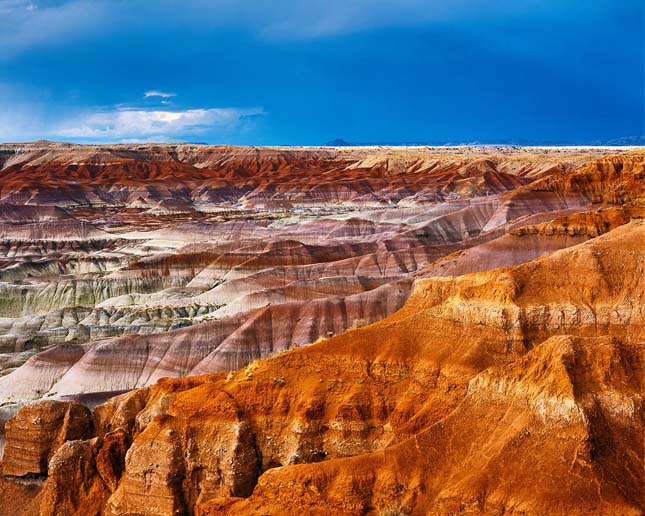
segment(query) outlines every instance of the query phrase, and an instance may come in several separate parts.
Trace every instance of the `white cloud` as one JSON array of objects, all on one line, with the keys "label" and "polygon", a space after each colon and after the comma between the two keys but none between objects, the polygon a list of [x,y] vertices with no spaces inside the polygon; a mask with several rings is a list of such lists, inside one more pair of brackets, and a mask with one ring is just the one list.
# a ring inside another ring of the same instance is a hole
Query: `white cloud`
[{"label": "white cloud", "polygon": [[184,141],[198,136],[205,141],[235,141],[257,128],[257,119],[266,115],[262,108],[225,107],[221,108],[173,109],[163,105],[156,109],[116,105],[108,107],[82,107],[58,103],[49,93],[0,81],[0,141],[27,141],[40,139],[97,142],[115,142],[123,140],[152,141]]},{"label": "white cloud", "polygon": [[146,98],[155,97],[160,97],[164,99],[175,97],[177,96],[177,94],[164,92],[157,90],[149,90],[144,93],[144,97]]},{"label": "white cloud", "polygon": [[181,111],[126,109],[83,113],[64,121],[52,131],[57,137],[103,141],[109,141],[129,139],[181,139],[191,136],[207,133],[227,134],[239,129],[255,116],[262,116],[265,112],[259,108],[250,109],[230,108],[213,108],[209,109],[192,109]]},{"label": "white cloud", "polygon": [[8,83],[0,81],[0,141],[27,141],[40,139],[103,142],[115,142],[123,140],[152,141],[184,141],[200,135],[204,141],[235,141],[257,128],[258,119],[266,115],[262,107],[234,107],[174,109],[165,104],[156,109],[139,106],[115,105],[105,107],[79,106],[59,101],[47,91],[25,85]]}]

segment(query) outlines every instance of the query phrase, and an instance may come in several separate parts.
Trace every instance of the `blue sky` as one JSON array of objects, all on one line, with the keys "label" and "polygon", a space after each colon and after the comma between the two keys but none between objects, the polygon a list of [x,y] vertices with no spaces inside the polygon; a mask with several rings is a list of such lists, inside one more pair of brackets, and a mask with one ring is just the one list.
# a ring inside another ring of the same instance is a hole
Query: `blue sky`
[{"label": "blue sky", "polygon": [[644,134],[643,42],[643,0],[299,0],[0,0],[0,142],[44,139],[86,142],[169,141],[271,145],[316,145],[338,137],[353,142],[517,141],[580,143]]}]

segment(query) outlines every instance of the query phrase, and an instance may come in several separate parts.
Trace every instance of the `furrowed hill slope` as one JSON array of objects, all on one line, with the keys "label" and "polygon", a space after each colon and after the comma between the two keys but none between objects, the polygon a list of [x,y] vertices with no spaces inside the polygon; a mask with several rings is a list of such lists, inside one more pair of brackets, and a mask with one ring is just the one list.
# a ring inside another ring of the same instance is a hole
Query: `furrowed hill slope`
[{"label": "furrowed hill slope", "polygon": [[[614,167],[602,187],[608,189],[635,167],[625,157],[601,161],[592,172],[574,165],[599,151],[526,153],[520,149],[465,150],[445,149],[255,149],[188,146],[109,147],[33,144],[8,147],[0,182],[6,199],[27,204],[4,205],[0,234],[0,348],[7,356],[1,357],[0,402],[19,403],[39,398],[81,395],[142,387],[161,377],[232,370],[274,352],[300,346],[385,317],[400,307],[407,297],[412,275],[445,275],[517,264],[585,240],[589,235],[554,236],[546,231],[518,237],[508,231],[594,208],[594,199],[569,186],[534,187],[548,177],[591,174],[592,185],[599,168]],[[211,198],[216,181],[228,190],[226,199]],[[12,197],[19,182],[29,191],[29,198]],[[281,206],[249,207],[252,197]],[[621,215],[624,223],[638,214],[634,209]],[[351,203],[367,195],[377,204]],[[297,209],[292,201],[305,202]]]},{"label": "furrowed hill slope", "polygon": [[6,427],[5,477],[0,481],[0,510],[46,515],[133,516],[240,514],[643,514],[643,373],[645,248],[644,153],[605,156],[606,150],[377,148],[261,149],[181,145],[91,146],[39,143],[0,147],[0,426],[20,409]]},{"label": "furrowed hill slope", "polygon": [[[643,513],[643,420],[645,307],[637,301],[645,296],[645,224],[634,220],[602,236],[517,267],[455,277],[420,280],[404,308],[379,323],[345,333],[321,343],[253,364],[238,373],[159,381],[155,386],[118,397],[94,411],[96,439],[66,443],[54,453],[43,493],[42,514],[86,514],[88,500],[109,515],[198,514],[376,514],[395,510],[405,514],[635,514]],[[117,454],[112,458],[123,465],[123,474],[106,484],[99,460],[115,438],[131,444],[127,456]],[[70,469],[87,472],[71,479],[64,473]]]}]

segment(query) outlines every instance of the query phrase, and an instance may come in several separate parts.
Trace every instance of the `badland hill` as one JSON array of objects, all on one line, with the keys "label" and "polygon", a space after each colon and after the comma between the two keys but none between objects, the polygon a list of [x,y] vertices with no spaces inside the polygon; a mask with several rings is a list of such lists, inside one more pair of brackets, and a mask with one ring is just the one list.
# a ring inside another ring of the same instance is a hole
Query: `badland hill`
[{"label": "badland hill", "polygon": [[645,354],[645,153],[601,148],[330,148],[248,148],[171,145],[78,146],[40,142],[0,146],[0,409],[6,420],[0,514],[133,516],[245,514],[632,515],[644,514]]}]

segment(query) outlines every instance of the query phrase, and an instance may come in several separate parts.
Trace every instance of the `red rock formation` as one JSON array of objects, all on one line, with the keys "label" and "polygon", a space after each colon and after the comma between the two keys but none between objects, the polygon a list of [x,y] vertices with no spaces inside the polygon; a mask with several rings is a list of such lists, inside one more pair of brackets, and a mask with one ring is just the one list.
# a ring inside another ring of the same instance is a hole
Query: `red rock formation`
[{"label": "red rock formation", "polygon": [[43,401],[36,404],[26,406],[19,411],[16,416],[6,423],[5,428],[7,443],[3,454],[2,470],[4,475],[18,476],[47,474],[49,461],[54,454],[66,441],[85,438],[92,433],[92,421],[90,411],[84,406],[75,402]]},{"label": "red rock formation", "polygon": [[[375,206],[388,201],[398,202],[409,197],[412,202],[436,201],[451,196],[470,197],[504,192],[531,181],[524,177],[565,170],[585,160],[584,152],[526,154],[523,150],[493,149],[487,159],[481,159],[482,150],[473,155],[453,149],[417,149],[412,153],[395,149],[335,149],[315,148],[299,150],[185,146],[135,147],[124,146],[104,147],[33,144],[1,146],[3,174],[0,196],[5,202],[58,205],[93,204],[150,203],[150,207],[169,201],[185,206],[193,203],[242,201],[246,207],[310,205],[341,202]],[[309,180],[313,169],[322,179],[313,183]]]},{"label": "red rock formation", "polygon": [[39,493],[42,488],[42,480],[38,479],[18,482],[14,479],[0,477],[0,514],[15,516],[39,516]]},{"label": "red rock formation", "polygon": [[[561,335],[538,345],[525,356],[502,368],[490,369],[471,379],[465,398],[449,416],[414,437],[381,452],[317,464],[287,467],[266,472],[249,500],[215,500],[202,505],[195,513],[201,516],[216,514],[287,514],[298,510],[313,514],[362,514],[366,512],[404,514],[570,514],[637,515],[643,512],[642,438],[643,422],[642,406],[632,407],[629,396],[642,396],[642,390],[625,390],[625,382],[642,384],[642,376],[628,364],[643,362],[642,351],[605,338],[576,339]],[[624,397],[615,400],[617,390]]]},{"label": "red rock formation", "polygon": [[589,212],[577,212],[572,215],[555,218],[546,223],[523,225],[498,238],[443,257],[415,273],[415,277],[426,277],[456,275],[482,271],[524,263],[540,256],[584,242],[607,232],[634,219],[641,219],[645,214],[645,209],[638,207],[627,208],[620,206]]}]

